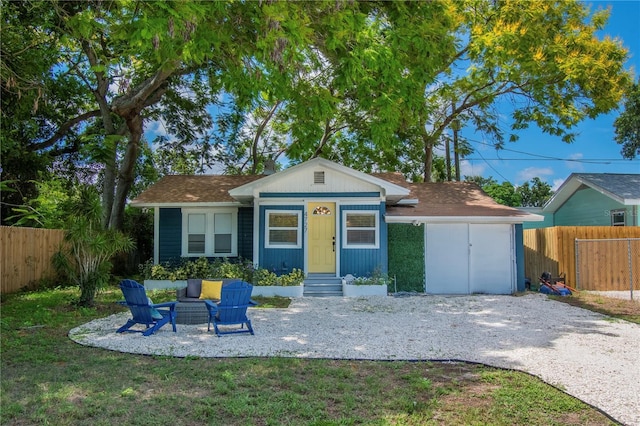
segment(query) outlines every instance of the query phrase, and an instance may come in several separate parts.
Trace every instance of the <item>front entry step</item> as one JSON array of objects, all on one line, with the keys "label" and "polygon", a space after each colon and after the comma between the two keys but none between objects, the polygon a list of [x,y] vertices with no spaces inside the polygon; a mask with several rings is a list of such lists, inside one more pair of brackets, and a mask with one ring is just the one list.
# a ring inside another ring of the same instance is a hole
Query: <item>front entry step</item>
[{"label": "front entry step", "polygon": [[320,274],[311,274],[304,280],[304,290],[303,295],[306,297],[339,297],[343,296],[341,278],[332,275]]}]

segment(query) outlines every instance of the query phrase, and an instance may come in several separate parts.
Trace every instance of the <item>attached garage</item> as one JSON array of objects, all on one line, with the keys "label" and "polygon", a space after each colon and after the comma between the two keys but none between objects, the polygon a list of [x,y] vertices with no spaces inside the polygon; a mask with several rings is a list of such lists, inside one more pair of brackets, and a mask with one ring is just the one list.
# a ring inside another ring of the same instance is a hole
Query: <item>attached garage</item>
[{"label": "attached garage", "polygon": [[[524,248],[522,242],[522,223],[528,221],[540,221],[542,217],[497,203],[476,185],[465,182],[450,182],[446,183],[417,183],[409,184],[415,203],[388,207],[385,222],[424,228],[424,250],[414,250],[415,255],[424,260],[424,292],[430,294],[511,294],[524,288]],[[389,273],[393,274],[395,265],[389,263]],[[397,287],[402,289],[402,283],[398,282]]]},{"label": "attached garage", "polygon": [[432,294],[471,294],[475,293],[512,294],[516,289],[516,271],[513,226],[508,224],[483,224],[463,223],[431,224],[427,223],[425,234],[425,269],[426,279],[425,292]]}]

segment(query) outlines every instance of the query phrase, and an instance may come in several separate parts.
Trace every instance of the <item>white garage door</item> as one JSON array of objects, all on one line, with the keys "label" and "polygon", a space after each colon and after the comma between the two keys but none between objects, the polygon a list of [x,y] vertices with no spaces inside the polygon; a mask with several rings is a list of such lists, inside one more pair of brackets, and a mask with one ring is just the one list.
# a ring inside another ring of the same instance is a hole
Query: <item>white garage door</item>
[{"label": "white garage door", "polygon": [[449,224],[445,225],[435,224],[427,224],[426,231],[426,292],[434,294],[469,294],[469,269],[468,224]]},{"label": "white garage door", "polygon": [[469,294],[476,293],[509,294],[515,290],[515,271],[512,236],[512,226],[507,224],[426,224],[426,292],[433,294]]}]

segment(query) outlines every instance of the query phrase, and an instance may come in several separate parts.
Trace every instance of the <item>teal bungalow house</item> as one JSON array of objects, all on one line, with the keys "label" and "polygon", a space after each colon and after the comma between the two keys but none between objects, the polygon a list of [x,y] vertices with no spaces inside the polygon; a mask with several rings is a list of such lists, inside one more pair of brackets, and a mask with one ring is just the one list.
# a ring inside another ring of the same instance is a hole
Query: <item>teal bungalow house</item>
[{"label": "teal bungalow house", "polygon": [[346,275],[369,276],[378,271],[391,277],[390,291],[415,291],[436,294],[469,294],[476,293],[509,294],[524,287],[522,222],[543,219],[539,216],[497,204],[474,184],[462,182],[436,183],[409,183],[398,173],[366,174],[321,158],[316,158],[277,173],[251,176],[208,175],[192,176],[166,176],[131,202],[131,206],[154,209],[154,263],[161,263],[181,258],[216,257],[250,259],[254,264],[283,275],[295,268],[303,270],[306,276],[305,287],[313,281],[338,281]]},{"label": "teal bungalow house", "polygon": [[550,200],[541,208],[524,208],[529,212],[539,214],[544,217],[544,221],[527,223],[524,228],[529,229],[558,226],[640,226],[640,174],[594,173],[572,173],[558,189]]}]

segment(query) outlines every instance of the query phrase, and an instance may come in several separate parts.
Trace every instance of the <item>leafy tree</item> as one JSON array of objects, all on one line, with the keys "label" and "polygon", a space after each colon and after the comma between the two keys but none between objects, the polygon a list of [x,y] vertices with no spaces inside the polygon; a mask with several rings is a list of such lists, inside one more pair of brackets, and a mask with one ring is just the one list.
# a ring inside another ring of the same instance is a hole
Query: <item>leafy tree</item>
[{"label": "leafy tree", "polygon": [[[48,2],[20,2],[0,1],[2,26],[0,65],[0,156],[3,187],[1,194],[2,209],[1,214],[3,223],[11,223],[6,220],[14,215],[12,209],[24,205],[25,201],[34,198],[38,195],[37,181],[48,178],[47,168],[51,166],[53,158],[58,155],[64,156],[68,152],[31,149],[35,141],[48,139],[55,131],[56,125],[63,120],[64,112],[74,108],[83,98],[73,85],[68,85],[51,75],[50,71],[57,63],[60,49],[59,36],[54,32],[44,31],[43,26],[53,17]],[[69,134],[69,139],[74,139],[74,134]]]},{"label": "leafy tree", "polygon": [[583,3],[570,1],[539,1],[468,1],[454,2],[458,25],[455,32],[457,50],[451,54],[447,66],[438,71],[437,84],[424,87],[425,100],[419,128],[424,155],[425,180],[429,181],[432,159],[432,149],[441,142],[442,135],[458,122],[486,134],[494,139],[498,147],[505,142],[505,134],[495,106],[512,105],[509,141],[516,141],[520,130],[534,123],[545,132],[570,142],[575,138],[571,128],[585,118],[591,118],[614,109],[630,81],[630,74],[622,68],[627,55],[619,40],[598,39],[595,32],[602,30],[608,18],[608,11],[597,11],[589,18],[590,12]]},{"label": "leafy tree", "polygon": [[61,179],[51,178],[39,180],[35,184],[38,190],[38,195],[34,198],[25,198],[23,205],[12,206],[12,215],[5,219],[17,226],[25,226],[39,228],[56,229],[62,227],[68,212],[64,211],[65,205],[69,202],[70,194],[69,182]]},{"label": "leafy tree", "polygon": [[482,188],[489,185],[493,184],[497,184],[498,182],[491,176],[487,178],[486,178],[482,176],[476,175],[474,176],[464,176],[464,181],[468,182],[472,182],[475,183]]},{"label": "leafy tree", "polygon": [[516,207],[521,205],[521,196],[516,191],[515,187],[509,182],[503,182],[501,185],[496,182],[485,186],[482,189],[497,202],[501,204],[509,206]]},{"label": "leafy tree", "polygon": [[[123,226],[125,201],[138,184],[153,179],[152,161],[161,160],[159,171],[201,172],[223,159],[227,170],[259,172],[264,162],[284,153],[294,162],[320,155],[366,171],[400,170],[413,179],[433,179],[433,150],[453,127],[470,126],[493,137],[499,145],[506,140],[494,106],[513,100],[510,140],[517,140],[517,131],[533,122],[549,133],[571,141],[571,128],[582,119],[613,109],[630,79],[622,67],[627,54],[618,42],[594,37],[606,22],[607,12],[590,15],[582,3],[572,2],[467,0],[458,2],[144,2],[88,0],[75,2],[30,0],[22,2],[3,2],[2,109],[3,181],[28,182],[35,180],[27,171],[72,165],[74,171],[87,171],[101,185],[105,226],[117,229]],[[169,136],[157,139],[158,150],[146,155],[145,121],[162,121]],[[233,105],[224,113],[212,112],[220,103]],[[9,168],[16,164],[35,164],[16,171]]]},{"label": "leafy tree", "polygon": [[516,188],[516,192],[520,195],[521,201],[520,206],[527,207],[541,207],[545,205],[548,200],[552,197],[553,193],[549,184],[542,181],[539,177],[534,177],[531,181],[531,186],[528,181]]},{"label": "leafy tree", "polygon": [[133,245],[132,241],[119,231],[111,230],[105,230],[102,226],[102,206],[98,192],[93,187],[86,187],[78,191],[69,202],[67,209],[67,219],[65,223],[65,245],[54,257],[54,264],[58,270],[74,284],[80,287],[80,297],[78,302],[79,306],[92,306],[98,291],[106,286],[111,275],[111,259],[115,254],[132,249]]},{"label": "leafy tree", "polygon": [[625,95],[624,110],[614,122],[615,132],[615,139],[617,143],[622,145],[621,153],[624,158],[633,159],[637,156],[640,156],[640,80],[633,85]]},{"label": "leafy tree", "polygon": [[[595,35],[606,23],[608,11],[599,11],[593,14],[581,3],[536,1],[530,2],[509,1],[495,2],[470,0],[461,2],[372,3],[353,6],[350,15],[331,14],[308,24],[318,35],[307,50],[291,89],[279,98],[284,101],[280,111],[292,139],[286,156],[298,162],[319,155],[365,170],[401,170],[410,177],[428,181],[442,175],[433,166],[433,148],[444,141],[453,129],[470,128],[488,135],[500,147],[507,141],[517,141],[519,131],[533,124],[568,143],[574,139],[573,127],[585,118],[591,118],[614,109],[631,77],[622,67],[627,54],[619,40],[599,40]],[[498,107],[511,107],[510,130],[505,129]],[[338,31],[343,26],[349,30]]]},{"label": "leafy tree", "polygon": [[553,193],[549,184],[536,177],[518,187],[507,181],[500,183],[491,176],[487,178],[480,176],[465,176],[464,181],[476,183],[484,191],[496,201],[501,204],[513,207],[541,207],[550,199]]}]

